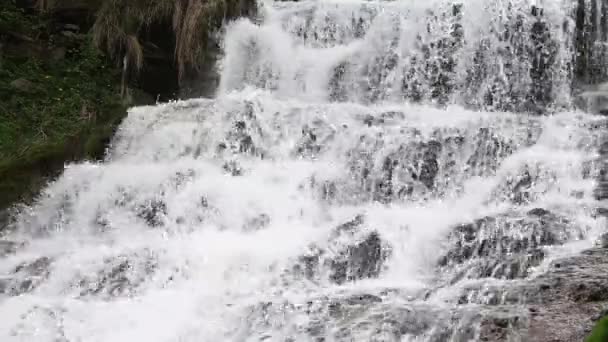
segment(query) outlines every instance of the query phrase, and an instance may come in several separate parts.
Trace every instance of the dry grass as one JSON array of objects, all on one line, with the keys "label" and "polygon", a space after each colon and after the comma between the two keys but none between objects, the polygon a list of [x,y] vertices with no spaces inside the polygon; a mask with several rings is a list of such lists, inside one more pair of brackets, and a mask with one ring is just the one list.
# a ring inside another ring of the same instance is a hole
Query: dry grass
[{"label": "dry grass", "polygon": [[219,28],[225,20],[239,15],[243,11],[243,6],[248,0],[104,0],[99,10],[93,30],[93,34],[95,45],[106,51],[117,60],[122,60],[126,55],[129,65],[139,69],[143,63],[143,50],[138,38],[142,30],[154,23],[166,20],[171,20],[176,43],[175,52],[175,58],[181,79],[188,68],[197,69],[203,60],[207,43],[211,32]]},{"label": "dry grass", "polygon": [[140,71],[143,66],[144,60],[143,49],[137,37],[131,34],[127,36],[126,41],[126,50],[125,54],[126,58],[130,61],[136,71]]},{"label": "dry grass", "polygon": [[54,1],[52,0],[37,0],[36,3],[36,7],[40,12],[44,12],[47,11],[53,7],[54,3]]}]

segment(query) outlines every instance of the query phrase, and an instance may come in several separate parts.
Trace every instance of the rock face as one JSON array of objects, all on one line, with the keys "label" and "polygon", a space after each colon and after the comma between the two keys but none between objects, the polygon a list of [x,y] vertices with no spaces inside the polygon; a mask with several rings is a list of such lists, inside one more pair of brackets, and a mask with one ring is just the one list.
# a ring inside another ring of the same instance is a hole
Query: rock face
[{"label": "rock face", "polygon": [[[321,341],[331,336],[338,341],[369,340],[396,341],[415,336],[434,342],[449,341],[519,342],[532,341],[570,342],[583,341],[594,325],[608,311],[608,249],[598,248],[584,252],[580,255],[557,260],[551,264],[547,272],[536,279],[493,285],[483,282],[463,287],[463,296],[459,302],[447,302],[439,307],[423,300],[430,298],[428,293],[385,289],[379,292],[363,292],[359,294],[334,295],[311,299],[306,304],[297,304],[286,301],[263,303],[251,310],[251,331],[269,331],[260,327],[274,323],[268,319],[279,315],[289,322],[300,316],[308,317],[299,327],[306,337]],[[294,326],[274,326],[279,331],[293,331]]]},{"label": "rock face", "polygon": [[457,270],[452,281],[457,281],[463,278],[489,278],[508,279],[525,278],[530,268],[538,265],[543,261],[545,254],[543,247],[563,244],[568,241],[582,237],[584,230],[571,223],[567,219],[541,208],[528,211],[519,217],[513,218],[513,214],[506,214],[495,217],[486,217],[467,224],[462,224],[453,230],[449,239],[452,243],[443,257],[438,261],[441,267]]},{"label": "rock face", "polygon": [[52,259],[45,257],[41,257],[30,262],[22,263],[15,268],[9,276],[0,280],[0,293],[11,295],[18,295],[32,291],[36,288],[47,278],[50,273],[49,269],[52,264]]},{"label": "rock face", "polygon": [[582,341],[589,333],[597,320],[599,320],[608,308],[608,249],[596,249],[584,252],[582,255],[558,261],[553,264],[551,270],[537,281],[533,283],[533,295],[528,296],[530,316],[529,336],[531,341],[544,339],[558,342],[575,341]]},{"label": "rock face", "polygon": [[[588,250],[579,255],[564,258],[553,261],[545,272],[534,278],[528,277],[532,268],[540,265],[546,257],[546,248],[563,244],[583,237],[587,229],[545,209],[537,208],[521,214],[513,213],[479,219],[473,222],[454,227],[446,253],[439,261],[440,268],[448,275],[447,282],[460,288],[461,294],[454,304],[477,306],[482,313],[476,321],[480,328],[478,341],[582,341],[608,306],[608,250],[602,236],[598,242],[599,248]],[[492,278],[502,280],[496,283]]]},{"label": "rock face", "polygon": [[[377,131],[393,129],[395,124],[403,120],[405,112],[391,111],[382,113],[363,115],[359,118],[366,126],[374,128],[373,132],[361,134],[359,138],[347,152],[349,160],[347,164],[348,178],[337,180],[328,179],[322,195],[332,202],[355,203],[369,201],[388,203],[415,201],[420,199],[439,198],[446,194],[455,192],[463,186],[463,181],[472,176],[488,176],[494,174],[505,159],[512,155],[514,150],[533,144],[542,131],[537,124],[530,123],[529,137],[510,137],[502,135],[495,127],[480,127],[445,129],[437,129],[430,133],[424,133],[415,128],[399,127],[399,141],[386,142],[386,137]],[[338,133],[321,125],[304,127],[296,152],[300,156],[308,158],[321,154]],[[512,184],[520,194],[514,201],[525,202],[529,187],[524,176],[520,177],[522,181]],[[528,183],[533,182],[537,179],[528,177]]]},{"label": "rock face", "polygon": [[376,231],[364,231],[364,216],[357,216],[352,220],[339,226],[332,231],[328,244],[323,246],[312,245],[307,254],[300,257],[295,267],[295,273],[307,279],[318,282],[327,281],[337,284],[341,284],[358,280],[377,277],[383,269],[384,263],[390,254],[390,247],[380,236]]},{"label": "rock face", "polygon": [[[601,248],[587,251],[578,256],[563,259],[553,262],[548,272],[536,279],[516,286],[510,287],[487,289],[478,294],[468,297],[479,303],[484,302],[489,297],[497,299],[493,305],[500,307],[518,307],[508,316],[512,319],[525,323],[516,329],[510,328],[512,334],[519,334],[522,341],[551,341],[558,342],[583,341],[597,321],[604,315],[608,306],[608,249]],[[509,341],[505,338],[498,338],[493,332],[497,322],[486,321],[482,334],[487,336],[486,341]]]},{"label": "rock face", "polygon": [[149,251],[143,251],[146,256],[143,260],[125,255],[118,256],[114,258],[107,258],[104,263],[104,267],[97,274],[90,276],[86,276],[79,280],[76,285],[80,290],[80,296],[100,296],[108,298],[122,296],[128,296],[136,293],[138,287],[147,279],[153,276],[156,269],[156,263],[154,257],[147,252]]}]

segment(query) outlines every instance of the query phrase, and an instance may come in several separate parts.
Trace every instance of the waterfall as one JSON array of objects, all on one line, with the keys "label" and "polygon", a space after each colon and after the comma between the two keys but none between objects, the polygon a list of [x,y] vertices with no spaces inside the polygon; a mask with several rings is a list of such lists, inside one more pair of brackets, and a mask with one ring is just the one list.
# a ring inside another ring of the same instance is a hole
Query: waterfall
[{"label": "waterfall", "polygon": [[[321,0],[294,2],[260,2],[259,19],[242,19],[227,25],[223,43],[222,81],[216,97],[132,108],[117,132],[103,162],[83,162],[67,165],[62,175],[47,186],[33,204],[15,207],[16,216],[0,239],[0,334],[2,341],[540,341],[585,331],[591,320],[541,329],[551,311],[542,305],[563,304],[559,286],[576,289],[577,303],[584,306],[584,295],[608,302],[601,289],[594,293],[577,283],[577,265],[602,258],[597,246],[607,235],[602,210],[606,119],[573,109],[571,91],[575,76],[576,8],[571,2],[522,0],[406,1]],[[562,275],[558,284],[550,277],[558,271]]]},{"label": "waterfall", "polygon": [[309,100],[370,103],[403,101],[442,104],[453,103],[469,107],[509,111],[532,111],[569,108],[575,24],[572,18],[573,7],[550,1],[540,8],[527,0],[490,1],[478,0],[460,3],[449,0],[428,1],[362,2],[342,1],[287,3],[269,10],[263,25],[259,26],[245,20],[235,23],[226,36],[226,72],[222,81],[222,90],[227,91],[251,86],[271,90],[279,96],[305,98]]}]

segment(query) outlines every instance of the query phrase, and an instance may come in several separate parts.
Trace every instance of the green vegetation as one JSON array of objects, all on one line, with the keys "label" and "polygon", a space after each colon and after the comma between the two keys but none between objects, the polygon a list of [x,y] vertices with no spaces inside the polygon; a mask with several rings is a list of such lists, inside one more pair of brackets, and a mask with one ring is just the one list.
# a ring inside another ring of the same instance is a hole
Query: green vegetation
[{"label": "green vegetation", "polygon": [[[82,45],[82,50],[75,49],[70,51],[71,57],[54,65],[50,65],[39,60],[34,59],[4,58],[3,67],[0,71],[0,109],[2,117],[0,124],[0,171],[17,161],[25,162],[39,153],[41,149],[46,149],[52,145],[63,146],[70,138],[74,137],[74,132],[81,132],[100,120],[105,122],[108,104],[116,104],[119,99],[113,85],[116,83],[111,74],[111,70],[91,48]],[[18,80],[25,80],[20,87]]]},{"label": "green vegetation", "polygon": [[95,158],[103,153],[104,143],[111,135],[115,126],[125,114],[125,109],[118,94],[118,74],[93,45],[90,35],[65,32],[51,33],[52,20],[42,15],[27,15],[10,2],[3,2],[0,6],[0,33],[11,43],[0,55],[0,208],[17,199],[28,192],[35,191],[41,177],[53,169],[53,164],[60,168],[66,159]]},{"label": "green vegetation", "polygon": [[[241,15],[252,8],[253,0],[51,0],[21,1],[25,9],[18,8],[15,0],[0,0],[0,210],[16,200],[27,199],[38,190],[48,176],[60,171],[65,161],[86,158],[99,158],[115,128],[125,114],[126,103],[141,104],[149,96],[138,90],[128,88],[136,84],[148,53],[158,59],[159,55],[177,68],[175,81],[187,72],[196,71],[204,62],[212,33],[226,20]],[[159,46],[153,43],[152,32],[161,32]],[[75,8],[85,14],[75,18],[73,12]],[[68,22],[61,13],[72,15]]]},{"label": "green vegetation", "polygon": [[591,334],[586,340],[586,342],[604,342],[608,341],[608,316],[600,320],[595,327]]}]

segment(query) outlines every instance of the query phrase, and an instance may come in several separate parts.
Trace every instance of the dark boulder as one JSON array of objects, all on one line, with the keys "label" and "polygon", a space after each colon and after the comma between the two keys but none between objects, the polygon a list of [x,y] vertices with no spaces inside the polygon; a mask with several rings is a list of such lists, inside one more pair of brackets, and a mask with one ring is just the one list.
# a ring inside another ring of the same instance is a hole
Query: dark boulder
[{"label": "dark boulder", "polygon": [[167,207],[165,202],[162,199],[156,198],[147,201],[136,208],[137,216],[142,219],[143,219],[146,224],[151,227],[159,227],[164,225],[164,219],[167,214]]},{"label": "dark boulder", "polygon": [[332,273],[329,278],[335,283],[340,284],[349,281],[353,281],[361,279],[378,277],[381,271],[384,259],[382,242],[377,232],[372,232],[362,241],[354,245],[350,245],[335,258],[331,262]]},{"label": "dark boulder", "polygon": [[[608,307],[608,250],[601,248],[586,251],[578,255],[563,258],[553,261],[547,271],[535,278],[522,281],[498,283],[478,282],[461,288],[462,294],[456,303],[461,304],[475,305],[484,311],[481,327],[481,336],[487,336],[486,341],[511,341],[514,335],[522,341],[552,341],[559,342],[582,341],[590,332],[595,321],[602,317]],[[508,310],[508,314],[499,314],[505,321],[498,321],[492,317],[504,310]],[[512,336],[505,335],[508,331]]]},{"label": "dark boulder", "polygon": [[144,251],[144,255],[134,255],[128,256],[124,255],[106,259],[102,268],[97,274],[80,279],[77,283],[78,288],[80,288],[80,296],[98,296],[107,297],[128,296],[134,294],[140,285],[155,273],[157,265],[154,258],[149,251]]},{"label": "dark boulder", "polygon": [[503,279],[525,278],[529,269],[538,265],[544,260],[545,254],[542,248],[546,246],[561,245],[572,239],[582,238],[583,228],[577,226],[568,220],[545,209],[537,208],[522,215],[517,213],[508,213],[494,217],[487,217],[454,227],[448,238],[447,252],[439,260],[439,265],[447,271],[454,272],[453,281],[457,281],[463,278],[484,278],[489,277]]},{"label": "dark boulder", "polygon": [[339,226],[332,231],[329,243],[323,246],[312,245],[307,254],[300,257],[294,271],[311,280],[318,280],[323,274],[328,274],[328,280],[333,283],[340,284],[379,276],[390,253],[390,248],[386,242],[382,240],[379,234],[375,231],[363,231],[364,216],[357,216],[352,220]]},{"label": "dark boulder", "polygon": [[42,282],[46,280],[50,273],[50,268],[53,261],[47,257],[42,257],[30,262],[23,263],[17,266],[9,276],[1,280],[0,281],[0,292],[3,293],[14,296],[30,292],[37,288]]},{"label": "dark boulder", "polygon": [[513,153],[513,148],[511,143],[495,133],[491,128],[483,127],[478,129],[477,134],[474,136],[473,141],[474,151],[467,161],[467,166],[471,175],[484,175],[493,172],[497,169],[500,162]]},{"label": "dark boulder", "polygon": [[14,254],[23,244],[12,241],[4,240],[0,240],[0,258],[5,257],[9,255]]},{"label": "dark boulder", "polygon": [[323,146],[317,139],[317,135],[314,129],[306,126],[302,130],[302,136],[300,140],[297,145],[298,145],[297,150],[297,154],[301,156],[314,156],[319,154]]},{"label": "dark boulder", "polygon": [[220,143],[217,149],[218,153],[230,152],[233,154],[241,154],[260,157],[263,158],[264,154],[262,150],[256,146],[255,141],[262,138],[264,134],[258,122],[255,112],[255,108],[253,103],[246,101],[241,109],[237,111],[229,113],[232,121],[232,127],[226,134],[224,141]]},{"label": "dark boulder", "polygon": [[602,248],[607,248],[608,250],[608,233],[604,233],[599,239],[599,246]]},{"label": "dark boulder", "polygon": [[223,171],[233,176],[239,176],[243,175],[243,170],[242,168],[237,161],[232,160],[224,163],[222,167]]}]

